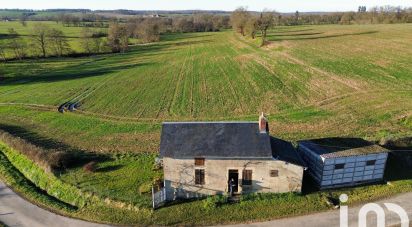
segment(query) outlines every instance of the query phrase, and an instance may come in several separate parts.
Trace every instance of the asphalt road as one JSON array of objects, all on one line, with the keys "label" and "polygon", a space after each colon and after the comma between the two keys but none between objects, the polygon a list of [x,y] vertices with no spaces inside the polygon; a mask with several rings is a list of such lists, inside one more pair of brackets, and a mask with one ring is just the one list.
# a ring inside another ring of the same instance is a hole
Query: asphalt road
[{"label": "asphalt road", "polygon": [[[108,225],[96,224],[61,216],[48,211],[30,203],[15,193],[9,188],[4,185],[4,183],[0,182],[0,221],[11,227],[17,226],[22,227],[108,227]],[[271,221],[247,224],[233,225],[229,225],[226,227],[273,227],[271,226],[280,227],[328,227],[339,226],[340,220],[340,215],[339,210],[325,212],[291,218],[279,219]],[[406,193],[387,199],[376,202],[382,207],[384,207],[383,203],[393,203],[402,207],[406,212],[409,218],[412,219],[412,193]],[[348,226],[358,226],[358,214],[361,206],[352,207],[348,206]],[[396,213],[391,212],[384,208],[386,219],[385,226],[400,225],[400,219]],[[368,226],[376,226],[376,214],[370,214],[367,216]]]},{"label": "asphalt road", "polygon": [[15,193],[2,182],[0,182],[0,221],[10,227],[108,227],[108,225],[96,224],[83,221],[66,217],[50,212],[39,207],[25,200]]}]

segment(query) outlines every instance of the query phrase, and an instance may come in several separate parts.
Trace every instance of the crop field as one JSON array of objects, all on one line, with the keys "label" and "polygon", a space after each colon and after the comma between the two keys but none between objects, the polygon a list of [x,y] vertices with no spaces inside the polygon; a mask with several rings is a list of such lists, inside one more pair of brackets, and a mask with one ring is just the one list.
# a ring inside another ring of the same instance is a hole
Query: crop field
[{"label": "crop field", "polygon": [[[130,52],[118,55],[104,55],[86,58],[52,59],[4,63],[1,68],[0,102],[10,109],[2,110],[11,113],[10,104],[22,104],[15,110],[36,111],[40,109],[54,110],[61,104],[68,101],[80,102],[82,106],[77,115],[86,115],[101,119],[122,120],[135,123],[150,122],[158,123],[164,120],[198,120],[253,119],[261,111],[267,113],[273,120],[275,134],[289,138],[298,138],[300,133],[316,136],[340,133],[348,134],[354,131],[375,138],[393,133],[403,134],[410,132],[412,75],[411,25],[320,26],[281,27],[272,31],[269,36],[271,43],[263,48],[258,48],[255,41],[238,36],[229,31],[214,33],[196,33],[163,35],[162,42],[143,46],[134,46]],[[5,32],[10,24],[3,22],[0,26],[0,32]],[[73,35],[75,28],[64,28],[68,35]],[[62,119],[67,118],[56,113],[51,115],[55,118]],[[340,131],[336,131],[336,125],[341,125]]]},{"label": "crop field", "polygon": [[[99,167],[108,170],[92,174],[84,172],[81,167],[73,168],[58,176],[60,180],[104,197],[137,203],[150,204],[150,195],[139,195],[138,188],[151,182],[151,177],[158,176],[147,162],[153,159],[159,148],[161,121],[249,120],[257,120],[259,112],[265,112],[269,118],[271,135],[294,141],[301,139],[335,136],[352,136],[375,140],[391,137],[412,136],[412,24],[396,24],[391,25],[336,25],[279,27],[269,32],[269,43],[260,49],[258,40],[242,37],[230,30],[212,33],[163,34],[160,42],[143,45],[132,45],[129,52],[121,54],[105,54],[89,57],[35,59],[0,63],[0,129],[29,140],[39,138],[90,152],[114,155],[112,160],[99,163]],[[193,215],[204,215],[196,210],[203,205],[200,201],[162,209],[154,213],[154,219],[159,218],[155,223],[168,224],[160,220],[169,210],[182,212],[182,208],[192,209]],[[25,28],[16,22],[0,22],[0,43],[5,40],[8,27],[13,27],[22,35],[29,34],[32,23]],[[80,50],[79,40],[80,28],[67,28],[55,23],[48,25],[61,28],[70,39],[70,43],[75,50]],[[79,111],[62,113],[57,113],[57,106],[69,101],[81,103]],[[198,223],[221,223],[232,208],[225,206],[218,219],[210,220],[218,210]],[[258,220],[270,218],[273,214],[262,217],[256,214]],[[116,179],[106,188],[107,179]],[[389,191],[383,186],[377,186],[377,190]],[[193,218],[189,215],[184,223],[190,223]],[[183,213],[172,223],[179,223]],[[408,189],[410,183],[402,183]],[[325,205],[315,204],[323,209]]]}]

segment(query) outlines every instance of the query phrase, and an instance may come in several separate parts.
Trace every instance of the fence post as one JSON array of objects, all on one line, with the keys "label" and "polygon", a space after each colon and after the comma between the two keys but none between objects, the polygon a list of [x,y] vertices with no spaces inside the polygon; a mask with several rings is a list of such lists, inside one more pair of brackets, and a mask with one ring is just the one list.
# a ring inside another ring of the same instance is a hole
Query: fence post
[{"label": "fence post", "polygon": [[152,206],[154,210],[155,208],[155,195],[154,188],[152,185]]}]

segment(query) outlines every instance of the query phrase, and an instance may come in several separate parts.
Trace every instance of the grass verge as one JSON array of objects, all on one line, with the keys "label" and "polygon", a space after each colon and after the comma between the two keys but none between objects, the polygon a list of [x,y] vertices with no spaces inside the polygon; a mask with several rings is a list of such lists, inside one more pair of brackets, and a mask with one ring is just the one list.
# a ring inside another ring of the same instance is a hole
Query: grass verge
[{"label": "grass verge", "polygon": [[65,203],[47,194],[46,192],[35,185],[30,181],[16,168],[13,165],[8,159],[6,155],[2,152],[6,149],[3,144],[0,144],[0,179],[15,190],[18,194],[24,195],[24,197],[30,201],[58,212],[66,214],[69,212],[73,212],[77,208],[67,203]]},{"label": "grass verge", "polygon": [[59,180],[51,174],[48,174],[42,169],[32,161],[23,155],[4,144],[5,143],[0,142],[0,149],[9,161],[11,165],[15,167],[17,172],[18,170],[26,178],[33,183],[39,188],[45,191],[50,195],[66,203],[79,208],[83,207],[89,199],[81,193],[81,191],[73,186],[68,184],[66,184]]}]

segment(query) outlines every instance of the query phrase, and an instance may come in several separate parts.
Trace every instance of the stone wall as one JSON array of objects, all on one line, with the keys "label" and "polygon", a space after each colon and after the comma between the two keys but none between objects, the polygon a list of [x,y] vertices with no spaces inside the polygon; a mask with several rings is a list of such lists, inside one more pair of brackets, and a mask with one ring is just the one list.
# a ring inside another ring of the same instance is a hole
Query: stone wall
[{"label": "stone wall", "polygon": [[[194,166],[194,159],[179,159],[163,158],[164,171],[164,175],[167,198],[169,200],[173,200],[177,198],[188,198],[199,197],[207,195],[222,194],[228,192],[228,174],[229,170],[238,170],[239,176],[239,193],[260,192],[270,192],[274,193],[291,192],[301,192],[303,172],[303,167],[277,160],[227,160],[205,159],[205,166]],[[195,185],[195,169],[205,169],[205,185]],[[252,170],[252,186],[242,186],[242,171],[245,170]],[[274,177],[270,176],[270,170],[278,170],[278,176]]]}]

